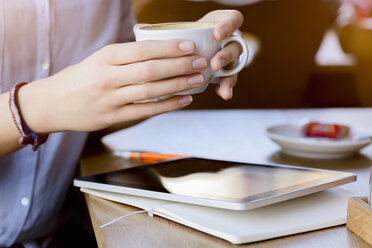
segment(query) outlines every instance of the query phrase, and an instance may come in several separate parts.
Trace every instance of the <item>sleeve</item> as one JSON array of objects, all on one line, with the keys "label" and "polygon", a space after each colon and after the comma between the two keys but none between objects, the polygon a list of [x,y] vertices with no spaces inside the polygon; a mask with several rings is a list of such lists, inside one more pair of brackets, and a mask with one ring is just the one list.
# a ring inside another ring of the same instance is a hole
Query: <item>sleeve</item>
[{"label": "sleeve", "polygon": [[131,0],[121,0],[121,6],[122,10],[121,15],[121,22],[119,38],[119,42],[125,42],[134,41],[135,39],[134,33],[133,31],[133,27],[137,22],[135,16],[135,14]]}]

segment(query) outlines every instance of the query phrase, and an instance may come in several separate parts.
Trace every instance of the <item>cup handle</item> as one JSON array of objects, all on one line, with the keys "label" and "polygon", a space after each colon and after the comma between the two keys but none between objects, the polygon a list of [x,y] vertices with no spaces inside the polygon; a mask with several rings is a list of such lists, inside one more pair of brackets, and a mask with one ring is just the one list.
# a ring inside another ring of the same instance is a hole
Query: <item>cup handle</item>
[{"label": "cup handle", "polygon": [[238,73],[243,69],[247,62],[248,58],[248,48],[243,38],[240,36],[233,34],[230,37],[222,41],[221,45],[221,49],[224,47],[229,43],[233,41],[239,42],[241,46],[243,50],[243,51],[239,58],[239,64],[235,67],[230,70],[227,70],[222,68],[218,71],[214,73],[215,78],[216,77],[224,77],[233,75]]}]

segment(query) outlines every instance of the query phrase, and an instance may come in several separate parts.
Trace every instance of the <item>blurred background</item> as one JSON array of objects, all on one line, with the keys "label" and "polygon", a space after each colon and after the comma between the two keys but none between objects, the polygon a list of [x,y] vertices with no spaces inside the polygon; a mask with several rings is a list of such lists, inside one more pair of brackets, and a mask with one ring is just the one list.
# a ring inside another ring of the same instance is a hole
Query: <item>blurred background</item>
[{"label": "blurred background", "polygon": [[194,101],[188,109],[261,108],[343,107],[357,107],[372,106],[372,97],[368,97],[372,92],[372,0],[217,0],[213,1],[193,0],[133,0],[138,22],[143,23],[153,23],[177,21],[195,21],[210,11],[218,9],[236,9],[243,13],[246,20],[240,29],[251,51],[250,63],[239,75],[238,83],[234,90],[234,98],[228,101],[224,101],[217,96],[213,85],[209,85],[206,91],[202,94],[194,96]]}]

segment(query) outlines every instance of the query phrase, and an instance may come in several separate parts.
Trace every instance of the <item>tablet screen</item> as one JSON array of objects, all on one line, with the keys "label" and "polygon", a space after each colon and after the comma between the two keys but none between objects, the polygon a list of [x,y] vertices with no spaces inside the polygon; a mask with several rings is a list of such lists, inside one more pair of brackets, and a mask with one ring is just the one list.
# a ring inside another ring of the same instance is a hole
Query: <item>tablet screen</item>
[{"label": "tablet screen", "polygon": [[254,164],[194,158],[184,158],[186,159],[173,160],[127,169],[96,175],[78,179],[81,181],[85,181],[108,185],[151,191],[216,200],[235,202],[247,202],[302,190],[313,187],[349,178],[355,181],[355,176],[351,173],[295,167]]}]

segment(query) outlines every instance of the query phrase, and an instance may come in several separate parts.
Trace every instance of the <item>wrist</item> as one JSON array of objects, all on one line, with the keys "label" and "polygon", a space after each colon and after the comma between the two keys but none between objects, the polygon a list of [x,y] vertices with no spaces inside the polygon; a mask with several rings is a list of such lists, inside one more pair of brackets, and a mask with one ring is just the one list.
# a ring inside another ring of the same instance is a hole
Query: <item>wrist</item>
[{"label": "wrist", "polygon": [[41,80],[35,81],[24,86],[19,89],[18,96],[19,110],[22,114],[22,116],[31,131],[39,135],[43,135],[54,132],[58,131],[55,126],[55,122],[53,116],[51,115],[53,107],[53,98],[45,87],[45,82],[43,81],[48,79],[43,79]]},{"label": "wrist", "polygon": [[44,144],[49,136],[47,135],[39,135],[32,131],[27,124],[24,119],[21,111],[19,106],[18,95],[19,89],[28,84],[27,82],[21,82],[16,84],[15,84],[9,93],[9,106],[13,121],[18,131],[19,131],[20,137],[18,141],[20,145],[28,145],[28,144],[32,145],[32,150],[37,151],[40,145]]}]

